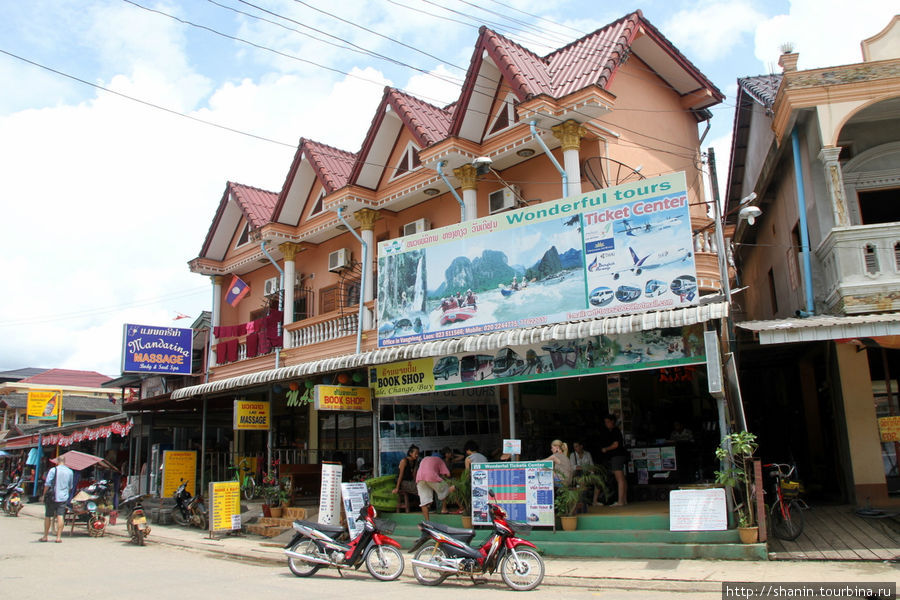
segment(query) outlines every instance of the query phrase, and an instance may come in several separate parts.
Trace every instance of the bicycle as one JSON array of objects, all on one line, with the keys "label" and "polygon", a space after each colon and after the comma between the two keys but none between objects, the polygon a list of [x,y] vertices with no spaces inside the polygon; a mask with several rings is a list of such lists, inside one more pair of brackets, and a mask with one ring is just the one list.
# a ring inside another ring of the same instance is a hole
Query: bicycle
[{"label": "bicycle", "polygon": [[790,479],[796,470],[796,466],[779,463],[763,464],[765,468],[774,468],[768,473],[775,479],[774,484],[775,501],[769,509],[769,515],[774,535],[780,539],[790,541],[797,539],[801,534],[804,528],[804,516],[802,511],[809,508],[800,497],[801,485],[799,481],[794,481]]},{"label": "bicycle", "polygon": [[[233,472],[232,481],[236,481],[240,482],[240,486],[241,492],[244,498],[249,501],[256,497],[259,491],[259,487],[249,469],[247,465],[247,460],[243,459],[238,465],[229,467]],[[246,472],[246,474],[241,477],[241,472]]]}]

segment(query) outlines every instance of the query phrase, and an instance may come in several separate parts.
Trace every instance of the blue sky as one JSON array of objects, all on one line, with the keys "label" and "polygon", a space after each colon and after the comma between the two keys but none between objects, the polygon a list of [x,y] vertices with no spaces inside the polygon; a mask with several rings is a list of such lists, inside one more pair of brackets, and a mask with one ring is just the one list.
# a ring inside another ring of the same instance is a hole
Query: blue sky
[{"label": "blue sky", "polygon": [[[780,44],[791,41],[800,55],[800,69],[861,61],[859,41],[880,31],[897,9],[890,0],[761,2],[655,0],[641,4],[524,0],[366,0],[339,2],[285,0],[158,2],[143,0],[7,0],[0,3],[0,80],[7,82],[0,97],[0,166],[4,231],[0,239],[0,270],[6,279],[0,305],[0,368],[53,367],[94,370],[113,376],[119,373],[122,324],[183,325],[189,320],[172,321],[179,312],[195,317],[212,303],[209,279],[189,273],[186,263],[197,255],[227,180],[279,191],[301,135],[351,151],[358,150],[385,85],[393,85],[437,104],[453,101],[482,23],[544,54],[637,8],[726,94],[726,101],[717,108],[704,147],[716,146],[721,182],[726,176],[736,77],[774,72]],[[241,135],[153,108],[149,104],[256,136]]]}]

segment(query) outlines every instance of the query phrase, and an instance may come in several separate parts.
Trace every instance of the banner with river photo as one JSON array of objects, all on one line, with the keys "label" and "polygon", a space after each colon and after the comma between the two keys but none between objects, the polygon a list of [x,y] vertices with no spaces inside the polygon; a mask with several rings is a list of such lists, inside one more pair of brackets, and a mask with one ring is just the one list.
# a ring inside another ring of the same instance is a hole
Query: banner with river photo
[{"label": "banner with river photo", "polygon": [[379,243],[378,250],[379,287],[378,342],[381,347],[597,317],[676,308],[697,303],[697,285],[685,175],[679,172],[523,208]]}]

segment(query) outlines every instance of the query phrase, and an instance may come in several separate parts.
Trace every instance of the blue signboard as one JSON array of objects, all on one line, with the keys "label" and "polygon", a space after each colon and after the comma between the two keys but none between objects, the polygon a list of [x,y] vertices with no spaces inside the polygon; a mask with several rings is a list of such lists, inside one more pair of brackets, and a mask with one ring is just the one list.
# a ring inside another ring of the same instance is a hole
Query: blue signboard
[{"label": "blue signboard", "polygon": [[191,374],[193,329],[124,324],[122,372],[176,374],[187,375]]}]

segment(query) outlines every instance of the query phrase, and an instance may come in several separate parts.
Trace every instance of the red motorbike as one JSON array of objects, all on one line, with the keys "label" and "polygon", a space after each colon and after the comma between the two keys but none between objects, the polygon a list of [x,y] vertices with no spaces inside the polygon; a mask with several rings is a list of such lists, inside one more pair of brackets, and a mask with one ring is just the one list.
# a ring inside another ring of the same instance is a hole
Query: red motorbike
[{"label": "red motorbike", "polygon": [[428,521],[420,523],[421,536],[410,550],[415,553],[412,564],[415,577],[420,584],[433,586],[438,585],[451,575],[468,575],[475,583],[475,576],[492,573],[499,568],[501,577],[506,585],[517,591],[532,590],[542,582],[545,570],[542,558],[537,554],[535,545],[518,537],[517,534],[528,534],[532,528],[529,524],[508,520],[506,513],[497,503],[492,490],[489,494],[488,512],[494,529],[478,549],[470,545],[475,533],[473,529],[459,529]]},{"label": "red motorbike", "polygon": [[386,534],[393,532],[394,523],[376,518],[376,509],[369,502],[360,510],[360,518],[364,523],[363,529],[348,543],[344,537],[345,531],[343,527],[306,521],[295,521],[292,526],[296,531],[294,538],[284,547],[291,573],[299,577],[311,576],[323,567],[334,567],[338,569],[351,567],[357,569],[364,563],[372,576],[381,581],[395,580],[401,575],[404,568],[404,558],[399,549],[401,545]]}]

